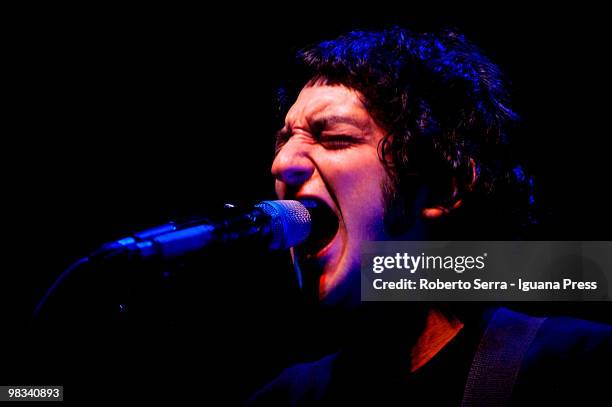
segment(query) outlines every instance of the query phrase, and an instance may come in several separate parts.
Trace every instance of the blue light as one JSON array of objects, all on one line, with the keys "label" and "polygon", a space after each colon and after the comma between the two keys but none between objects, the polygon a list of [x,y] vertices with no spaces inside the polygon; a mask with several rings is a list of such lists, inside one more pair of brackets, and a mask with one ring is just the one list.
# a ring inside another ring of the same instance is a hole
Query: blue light
[{"label": "blue light", "polygon": [[521,166],[519,165],[517,165],[513,170],[513,171],[518,182],[525,182],[525,174]]}]

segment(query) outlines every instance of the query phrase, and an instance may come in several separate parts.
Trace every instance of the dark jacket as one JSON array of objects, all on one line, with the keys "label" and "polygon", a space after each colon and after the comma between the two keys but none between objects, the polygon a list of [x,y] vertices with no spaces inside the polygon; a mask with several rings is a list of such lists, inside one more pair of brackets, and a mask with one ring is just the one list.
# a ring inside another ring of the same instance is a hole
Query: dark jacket
[{"label": "dark jacket", "polygon": [[[413,373],[389,374],[385,369],[388,364],[354,350],[343,350],[313,362],[300,364],[286,369],[274,380],[254,395],[247,404],[255,406],[274,405],[300,406],[321,405],[461,405],[474,359],[485,332],[489,335],[506,335],[501,328],[489,321],[480,326],[466,326],[448,345],[423,367]],[[475,405],[609,405],[612,388],[609,371],[612,366],[612,326],[564,317],[544,319],[518,359],[516,378],[504,403],[496,402],[476,401]],[[512,341],[500,336],[500,342],[507,348],[500,351],[513,356]],[[486,393],[478,385],[471,391]],[[502,360],[501,365],[493,367],[493,371],[505,368]],[[372,344],[371,352],[376,355],[376,345]],[[522,314],[515,313],[520,318],[530,318]],[[487,377],[475,379],[482,382]],[[378,346],[385,347],[384,340]],[[493,392],[497,391],[493,382]],[[514,332],[511,325],[509,332]]]}]

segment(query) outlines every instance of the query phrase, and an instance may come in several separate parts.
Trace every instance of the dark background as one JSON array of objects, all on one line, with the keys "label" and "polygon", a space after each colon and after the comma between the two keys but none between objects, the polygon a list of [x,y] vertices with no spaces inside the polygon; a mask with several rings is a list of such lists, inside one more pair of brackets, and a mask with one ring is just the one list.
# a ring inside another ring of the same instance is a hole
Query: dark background
[{"label": "dark background", "polygon": [[[229,11],[152,8],[29,9],[19,12],[10,26],[5,61],[11,73],[4,77],[11,89],[7,116],[12,125],[4,137],[5,224],[9,225],[2,276],[7,362],[2,384],[64,384],[68,400],[85,399],[96,391],[96,380],[113,388],[106,397],[187,396],[182,384],[197,388],[204,400],[220,392],[232,405],[287,365],[333,348],[333,339],[325,341],[299,296],[283,255],[265,255],[251,248],[199,258],[164,279],[158,276],[165,270],[87,275],[73,281],[53,304],[41,326],[31,326],[28,318],[37,300],[63,269],[102,243],[170,219],[214,212],[226,202],[248,203],[275,197],[269,169],[273,156],[273,134],[276,129],[273,101],[275,88],[283,82],[296,49],[355,28],[378,28],[399,24],[417,31],[455,27],[484,49],[512,81],[515,108],[525,121],[518,140],[528,169],[536,176],[538,201],[542,212],[537,238],[555,240],[609,240],[609,91],[608,36],[601,9],[548,9],[537,11],[519,4],[503,11],[477,7],[424,9],[410,6],[358,11],[335,10],[311,4],[298,11],[237,8]],[[530,307],[536,312],[564,313],[611,323],[609,304],[561,304]],[[127,304],[127,313],[118,313],[118,303]]]}]

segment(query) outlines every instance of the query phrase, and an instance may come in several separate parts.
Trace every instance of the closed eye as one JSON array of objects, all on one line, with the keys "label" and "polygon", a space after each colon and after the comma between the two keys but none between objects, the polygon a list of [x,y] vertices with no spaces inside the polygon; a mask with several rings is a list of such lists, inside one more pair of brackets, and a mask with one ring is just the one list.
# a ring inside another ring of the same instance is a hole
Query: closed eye
[{"label": "closed eye", "polygon": [[360,139],[353,136],[345,135],[324,135],[319,139],[319,143],[326,149],[331,150],[337,150],[349,148],[361,142]]},{"label": "closed eye", "polygon": [[275,154],[279,154],[278,153],[285,143],[291,138],[292,134],[291,130],[286,127],[276,132],[275,137]]}]

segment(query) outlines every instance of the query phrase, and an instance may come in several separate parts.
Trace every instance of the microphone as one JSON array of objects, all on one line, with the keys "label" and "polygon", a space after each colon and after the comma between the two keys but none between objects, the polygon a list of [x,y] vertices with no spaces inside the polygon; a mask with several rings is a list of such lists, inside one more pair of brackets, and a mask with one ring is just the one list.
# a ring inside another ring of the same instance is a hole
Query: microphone
[{"label": "microphone", "polygon": [[260,240],[271,250],[283,250],[298,245],[307,239],[312,230],[312,217],[307,207],[312,205],[293,200],[277,200],[273,201],[262,201],[242,213],[214,222],[204,219],[192,221],[185,224],[179,224],[172,222],[136,233],[131,236],[106,244],[89,256],[89,260],[107,260],[125,256],[142,260],[157,259],[170,260],[215,245],[226,245],[242,241]]},{"label": "microphone", "polygon": [[282,250],[304,243],[313,230],[311,213],[317,211],[317,203],[313,200],[305,200],[301,202],[293,200],[276,200],[274,201],[263,201],[244,211],[216,222],[212,222],[205,218],[196,219],[182,224],[172,222],[142,231],[125,238],[105,244],[88,256],[80,259],[63,271],[45,293],[35,308],[33,315],[34,321],[38,318],[49,299],[61,283],[77,270],[88,264],[102,263],[113,260],[157,260],[170,260],[216,245],[226,245],[242,241],[247,242],[258,240],[262,242],[271,250]]}]

